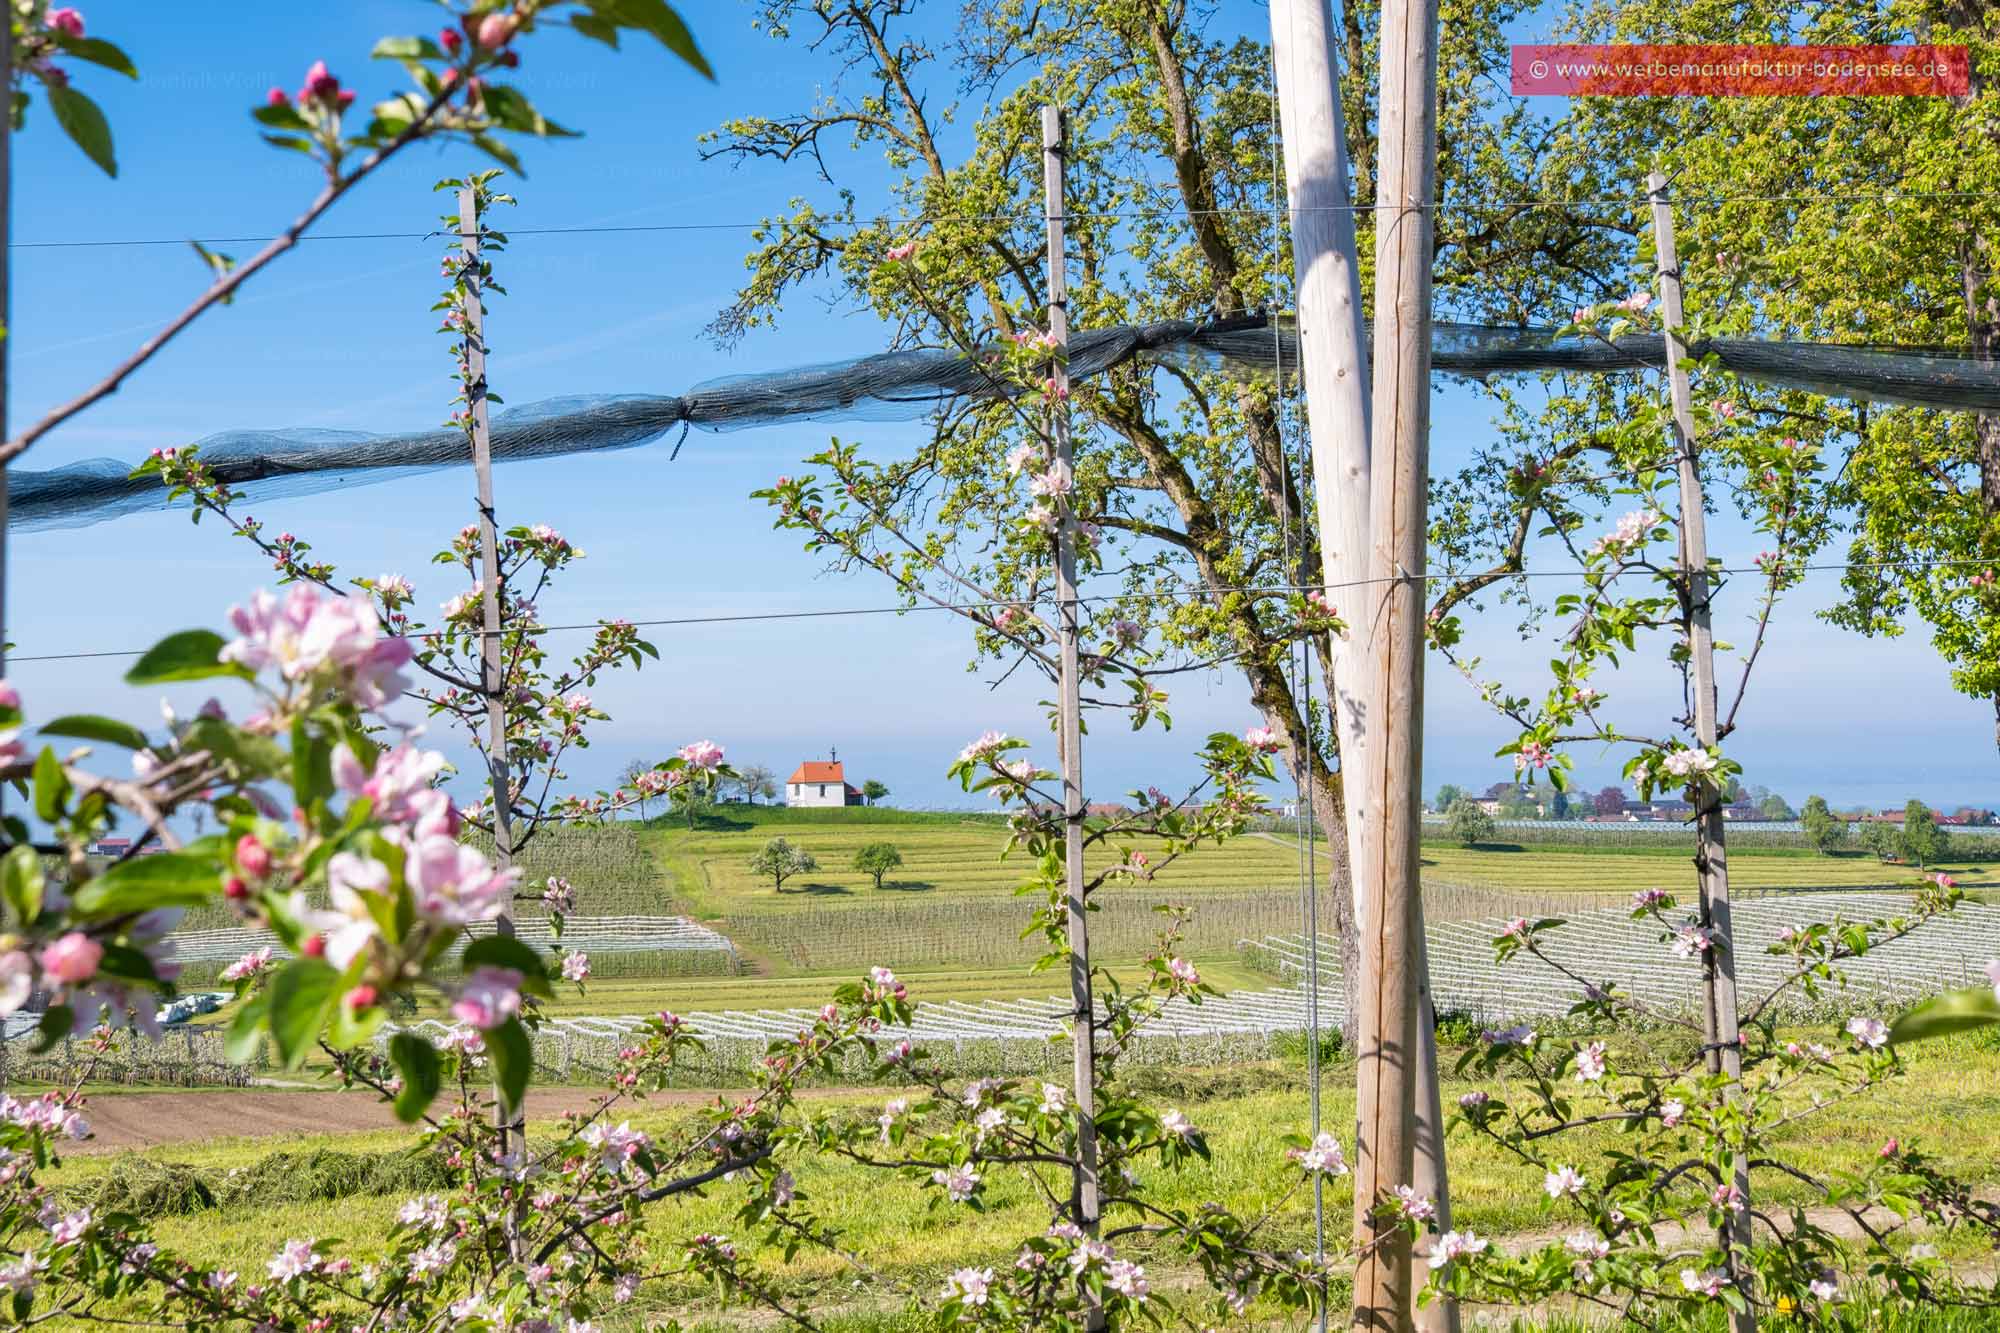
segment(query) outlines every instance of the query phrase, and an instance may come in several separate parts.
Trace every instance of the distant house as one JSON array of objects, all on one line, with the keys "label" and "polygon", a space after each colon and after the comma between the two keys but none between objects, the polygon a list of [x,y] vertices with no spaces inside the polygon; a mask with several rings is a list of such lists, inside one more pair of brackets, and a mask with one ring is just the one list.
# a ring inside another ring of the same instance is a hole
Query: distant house
[{"label": "distant house", "polygon": [[843,764],[836,759],[825,761],[803,761],[787,780],[786,801],[789,806],[820,808],[864,805],[864,798],[860,791],[845,781]]}]

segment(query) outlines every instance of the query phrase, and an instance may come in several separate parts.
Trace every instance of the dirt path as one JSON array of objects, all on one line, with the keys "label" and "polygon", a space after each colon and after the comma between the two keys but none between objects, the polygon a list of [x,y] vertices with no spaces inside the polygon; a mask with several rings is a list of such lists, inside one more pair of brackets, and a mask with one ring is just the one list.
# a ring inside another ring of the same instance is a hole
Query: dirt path
[{"label": "dirt path", "polygon": [[[392,1129],[398,1125],[387,1105],[370,1093],[327,1090],[294,1091],[220,1090],[112,1093],[92,1096],[84,1110],[94,1136],[65,1149],[66,1153],[88,1154],[232,1138],[257,1138]],[[586,1089],[553,1088],[529,1091],[527,1111],[532,1120],[589,1108],[597,1095]],[[715,1095],[709,1091],[688,1090],[650,1094],[644,1107],[704,1103]]]}]

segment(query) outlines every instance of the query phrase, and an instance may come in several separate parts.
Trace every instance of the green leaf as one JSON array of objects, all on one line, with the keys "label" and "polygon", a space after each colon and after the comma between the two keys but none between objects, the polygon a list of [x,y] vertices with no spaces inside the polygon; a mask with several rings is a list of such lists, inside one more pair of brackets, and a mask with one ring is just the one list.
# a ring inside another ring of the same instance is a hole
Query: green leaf
[{"label": "green leaf", "polygon": [[570,20],[571,26],[581,34],[617,50],[619,46],[618,30],[615,24],[594,14],[572,14]]},{"label": "green leaf", "polygon": [[494,1078],[501,1102],[509,1111],[518,1109],[531,1079],[533,1059],[532,1042],[526,1030],[518,1019],[509,1019],[506,1023],[483,1034],[494,1071]]},{"label": "green leaf", "polygon": [[404,1031],[395,1034],[389,1042],[389,1056],[404,1083],[394,1102],[395,1115],[405,1123],[415,1123],[440,1092],[441,1080],[439,1057],[430,1043],[415,1033]]},{"label": "green leaf", "polygon": [[545,137],[576,137],[578,133],[546,120],[519,89],[508,85],[488,84],[483,95],[482,105],[486,113],[496,124],[507,130]]},{"label": "green leaf", "polygon": [[265,104],[255,107],[252,112],[253,117],[262,124],[277,129],[306,131],[311,129],[310,123],[290,102],[275,105]]},{"label": "green leaf", "polygon": [[229,676],[250,680],[254,674],[240,665],[218,660],[226,641],[213,631],[197,629],[174,633],[151,647],[126,674],[126,684],[147,685]]},{"label": "green leaf", "polygon": [[57,32],[55,36],[57,45],[65,54],[115,71],[135,80],[139,77],[137,69],[124,51],[113,43],[98,38],[72,37]]},{"label": "green leaf", "polygon": [[473,144],[500,162],[516,174],[525,177],[526,173],[522,168],[518,158],[504,143],[485,133],[473,133],[469,136]]},{"label": "green leaf", "polygon": [[1901,1014],[1890,1027],[1889,1040],[1891,1044],[1911,1042],[2000,1023],[2000,999],[1993,986],[1985,985],[1944,993],[1922,1002]]},{"label": "green leaf", "polygon": [[68,1005],[55,1005],[46,1010],[37,1026],[37,1039],[34,1049],[37,1054],[49,1051],[58,1041],[74,1033],[75,1014]]},{"label": "green leaf", "polygon": [[547,998],[552,994],[543,957],[532,948],[513,936],[492,935],[471,941],[464,952],[462,964],[467,973],[479,965],[512,969],[523,976],[522,991]]},{"label": "green leaf", "polygon": [[588,0],[588,6],[593,13],[620,26],[635,28],[650,33],[673,53],[710,81],[715,79],[714,71],[696,44],[690,31],[675,9],[663,0]]},{"label": "green leaf", "polygon": [[232,1062],[247,1063],[256,1056],[261,1046],[264,1024],[269,1008],[269,996],[267,991],[244,1001],[233,1016],[225,1040],[225,1054]]},{"label": "green leaf", "polygon": [[[236,261],[233,257],[210,250],[197,240],[190,240],[189,244],[208,267],[215,279],[219,280],[227,276],[236,266]],[[232,291],[221,298],[221,304],[233,304],[234,292]]]},{"label": "green leaf", "polygon": [[31,846],[17,845],[11,849],[0,863],[0,895],[4,897],[13,926],[24,929],[40,915],[44,898],[45,884],[40,858]]},{"label": "green leaf", "polygon": [[80,914],[97,918],[171,907],[194,907],[208,902],[220,892],[221,865],[214,853],[185,850],[137,857],[121,862],[77,889],[72,906]]},{"label": "green leaf", "polygon": [[68,737],[118,745],[128,749],[141,750],[148,748],[149,742],[144,732],[131,724],[102,716],[77,714],[58,717],[39,728],[41,735]]},{"label": "green leaf", "polygon": [[52,748],[45,746],[38,755],[34,767],[34,803],[37,815],[45,822],[54,823],[63,813],[64,800],[69,790],[69,782]]},{"label": "green leaf", "polygon": [[316,802],[322,802],[332,795],[334,789],[331,771],[331,744],[324,734],[308,730],[305,718],[295,719],[292,728],[292,787],[298,807],[310,811]]},{"label": "green leaf", "polygon": [[85,154],[109,176],[116,177],[117,171],[110,127],[101,110],[92,99],[71,86],[47,86],[46,94],[51,110],[60,126]]},{"label": "green leaf", "polygon": [[340,983],[339,973],[324,960],[308,958],[294,961],[278,973],[269,986],[269,1028],[280,1057],[287,1068],[297,1069],[311,1049],[325,1021],[327,1012],[335,1000]]},{"label": "green leaf", "polygon": [[443,55],[438,46],[428,37],[417,36],[381,37],[371,52],[371,58],[378,59],[409,60],[442,59]]}]

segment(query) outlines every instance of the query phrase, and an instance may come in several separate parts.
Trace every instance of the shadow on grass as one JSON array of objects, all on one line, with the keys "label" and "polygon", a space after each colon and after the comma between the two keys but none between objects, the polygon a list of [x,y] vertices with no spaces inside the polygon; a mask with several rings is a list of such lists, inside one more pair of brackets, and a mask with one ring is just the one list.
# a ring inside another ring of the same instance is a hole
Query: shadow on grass
[{"label": "shadow on grass", "polygon": [[800,894],[818,896],[851,896],[853,890],[843,886],[821,882],[810,882],[794,887],[789,886],[778,890],[784,894]]},{"label": "shadow on grass", "polygon": [[936,890],[937,886],[934,882],[911,880],[885,880],[881,887],[884,892],[931,892]]}]

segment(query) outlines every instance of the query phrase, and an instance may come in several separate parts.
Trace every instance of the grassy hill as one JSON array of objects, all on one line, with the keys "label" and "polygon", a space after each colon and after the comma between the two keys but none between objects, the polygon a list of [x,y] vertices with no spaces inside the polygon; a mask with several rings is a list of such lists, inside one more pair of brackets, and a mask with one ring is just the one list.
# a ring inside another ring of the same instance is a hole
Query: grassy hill
[{"label": "grassy hill", "polygon": [[[877,909],[886,904],[967,895],[1009,895],[1028,871],[1020,859],[1000,860],[1007,834],[1003,821],[993,816],[891,810],[886,808],[808,809],[731,806],[702,818],[696,831],[657,820],[647,829],[646,844],[672,876],[675,897],[694,915],[705,918],[848,907]],[[1162,871],[1149,887],[1177,895],[1297,885],[1300,853],[1293,846],[1254,836],[1192,855]],[[748,862],[767,840],[781,835],[816,858],[820,869],[789,879],[782,892],[748,870]],[[851,867],[858,848],[875,841],[888,841],[899,849],[906,864],[889,874],[879,895],[870,876]],[[1091,866],[1116,860],[1108,850],[1093,859]]]}]

